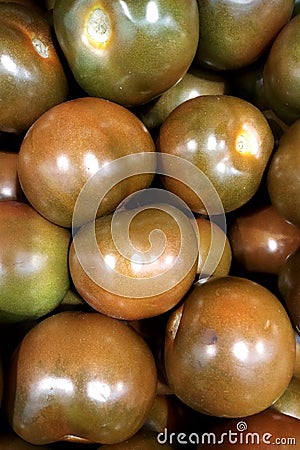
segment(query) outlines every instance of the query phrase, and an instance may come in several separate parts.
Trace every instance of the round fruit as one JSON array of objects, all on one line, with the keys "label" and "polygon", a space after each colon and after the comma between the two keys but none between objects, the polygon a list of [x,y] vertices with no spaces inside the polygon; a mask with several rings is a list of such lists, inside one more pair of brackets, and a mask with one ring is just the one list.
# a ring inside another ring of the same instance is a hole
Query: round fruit
[{"label": "round fruit", "polygon": [[[299,99],[300,83],[299,79],[300,61],[299,43],[300,35],[300,16],[298,15],[287,23],[276,38],[269,53],[264,70],[263,79],[265,95],[270,107],[278,117],[288,124],[291,124],[300,118],[300,103]],[[288,47],[288,53],[286,50]]]},{"label": "round fruit", "polygon": [[[271,130],[265,117],[256,107],[244,100],[235,97],[224,95],[208,95],[191,99],[178,106],[168,117],[161,127],[158,139],[158,147],[161,152],[177,156],[194,164],[213,184],[223,204],[225,212],[229,212],[241,206],[251,198],[259,187],[263,173],[273,148],[274,140]],[[205,213],[205,208],[200,198],[188,187],[174,178],[164,177],[163,182],[166,188],[184,200],[194,212]],[[191,174],[191,180],[195,185],[203,181],[198,174],[194,180]]]},{"label": "round fruit", "polygon": [[253,62],[268,49],[277,34],[280,30],[288,21],[292,14],[294,4],[294,0],[249,0],[245,1],[227,0],[198,0],[200,23],[200,36],[196,59],[200,63],[215,69],[221,70],[236,69],[247,66]]},{"label": "round fruit", "polygon": [[[71,228],[74,209],[78,196],[88,180],[94,176],[95,184],[86,209],[81,211],[82,215],[78,226],[94,218],[95,211],[91,210],[95,195],[97,205],[101,202],[98,210],[99,215],[111,212],[128,195],[137,190],[147,187],[152,181],[154,168],[148,167],[150,173],[142,173],[128,178],[129,167],[133,165],[134,156],[130,161],[122,159],[117,168],[108,164],[124,156],[154,152],[155,148],[152,138],[143,123],[131,112],[125,108],[112,102],[97,98],[88,97],[75,99],[56,106],[45,113],[33,124],[23,140],[19,154],[18,171],[21,186],[28,200],[38,212],[54,223]],[[100,188],[108,184],[109,189],[101,201]],[[101,179],[100,187],[96,186],[99,175]],[[118,184],[114,185],[115,179],[119,172]]]},{"label": "round fruit", "polygon": [[95,313],[70,312],[66,311],[52,316],[41,322],[27,333],[14,355],[10,365],[7,392],[7,413],[9,421],[15,432],[26,441],[38,445],[59,441],[66,441],[84,443],[106,443],[111,444],[124,441],[136,433],[141,427],[149,414],[155,397],[157,380],[156,367],[152,353],[142,338],[126,323]]},{"label": "round fruit", "polygon": [[285,309],[274,295],[265,288],[247,279],[229,276],[212,279],[201,285],[197,285],[190,291],[181,307],[171,314],[167,329],[165,352],[165,366],[170,387],[181,400],[192,408],[204,414],[223,417],[242,417],[260,412],[272,405],[286,389],[293,375],[295,359],[295,338],[293,329]]},{"label": "round fruit", "polygon": [[199,14],[196,0],[73,0],[56,0],[53,12],[55,31],[59,42],[77,82],[89,95],[108,99],[126,106],[131,106],[145,103],[164,92],[181,79],[192,63],[197,47],[199,35]]},{"label": "round fruit", "polygon": [[229,230],[229,238],[235,261],[249,271],[275,274],[279,273],[288,256],[295,251],[300,244],[300,229],[283,218],[272,205],[268,205],[263,207],[255,209],[245,213],[237,214],[232,223]]},{"label": "round fruit", "polygon": [[0,115],[0,130],[5,132],[24,133],[37,118],[48,109],[66,99],[68,89],[67,80],[53,42],[50,27],[41,15],[33,9],[17,3],[6,3],[0,2],[0,14],[1,18],[0,29]]},{"label": "round fruit", "polygon": [[68,254],[70,239],[70,232],[49,222],[41,216],[28,204],[10,201],[2,201],[0,207],[0,321],[9,321],[13,322],[37,318],[42,316],[56,308],[62,300],[69,287]]},{"label": "round fruit", "polygon": [[77,290],[90,306],[96,310],[113,317],[131,320],[141,319],[161,314],[169,310],[177,304],[192,285],[196,275],[198,256],[198,247],[196,235],[189,218],[184,215],[180,210],[167,205],[152,205],[151,208],[140,207],[130,211],[120,210],[116,217],[110,215],[96,219],[96,224],[92,223],[84,225],[75,236],[70,249],[69,262],[71,276]]},{"label": "round fruit", "polygon": [[271,160],[268,170],[267,177],[267,186],[271,201],[273,205],[284,219],[299,227],[300,225],[300,198],[299,194],[300,188],[300,179],[299,175],[300,167],[300,153],[298,147],[300,136],[300,118],[285,131],[280,140],[279,145]]}]

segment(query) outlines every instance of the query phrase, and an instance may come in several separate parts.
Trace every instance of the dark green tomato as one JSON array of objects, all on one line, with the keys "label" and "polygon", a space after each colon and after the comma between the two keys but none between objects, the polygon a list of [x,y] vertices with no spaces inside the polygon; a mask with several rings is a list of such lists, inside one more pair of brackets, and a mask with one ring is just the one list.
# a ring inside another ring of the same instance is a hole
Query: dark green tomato
[{"label": "dark green tomato", "polygon": [[263,73],[265,62],[265,58],[261,58],[249,66],[244,67],[238,70],[230,72],[229,81],[230,90],[231,94],[244,99],[256,106],[261,110],[267,110],[269,106],[265,96],[264,88],[263,83]]},{"label": "dark green tomato", "polygon": [[300,229],[283,218],[273,206],[268,205],[263,207],[255,209],[247,213],[237,214],[230,226],[229,233],[229,237],[234,259],[248,271],[265,273],[278,274],[282,268],[287,258],[300,244]]},{"label": "dark green tomato", "polygon": [[39,13],[20,4],[0,2],[0,14],[1,18],[0,31],[0,130],[5,132],[24,133],[29,127],[40,115],[51,107],[65,100],[67,93],[67,81],[60,61],[53,43],[50,27]]},{"label": "dark green tomato", "polygon": [[185,101],[201,95],[220,95],[225,93],[226,89],[226,82],[224,77],[206,69],[198,68],[194,68],[189,70],[187,74],[174,86],[169,89],[158,98],[143,106],[139,112],[139,114],[142,120],[149,129],[158,128],[165,120],[170,113],[178,106]]},{"label": "dark green tomato", "polygon": [[264,70],[263,79],[266,98],[271,108],[279,118],[288,124],[291,124],[300,118],[300,102],[299,98],[300,86],[300,80],[299,76],[300,66],[300,54],[299,50],[300,32],[300,16],[298,15],[287,23],[276,38],[269,53]]},{"label": "dark green tomato", "polygon": [[297,120],[293,125],[286,130],[279,141],[279,145],[271,160],[267,175],[267,186],[270,197],[272,203],[279,213],[287,220],[299,227],[300,225],[300,159],[299,145],[300,133],[300,120]]},{"label": "dark green tomato", "polygon": [[200,23],[200,36],[196,59],[200,63],[212,68],[224,70],[241,68],[250,64],[260,57],[268,48],[279,31],[284,26],[291,16],[294,4],[294,0],[249,0],[245,1],[227,0],[198,0]]},{"label": "dark green tomato", "polygon": [[285,414],[277,412],[270,408],[265,411],[246,418],[221,421],[209,430],[215,438],[216,442],[214,445],[212,438],[209,445],[209,435],[203,436],[202,443],[197,448],[197,450],[221,449],[224,450],[268,450],[271,448],[275,448],[279,450],[295,450],[300,439],[300,429],[298,420]]},{"label": "dark green tomato", "polygon": [[54,25],[57,38],[78,83],[89,95],[109,99],[128,107],[147,102],[164,92],[181,79],[188,69],[194,57],[197,47],[199,35],[199,14],[196,0],[84,0],[56,0],[54,8]]},{"label": "dark green tomato", "polygon": [[66,293],[69,287],[68,260],[68,251],[70,240],[70,232],[49,222],[37,213],[32,207],[27,204],[3,200],[0,204],[0,268],[0,321],[18,321],[40,317],[56,308]]},{"label": "dark green tomato", "polygon": [[299,14],[300,12],[300,0],[295,0],[295,2],[293,12],[293,17]]},{"label": "dark green tomato", "polygon": [[66,311],[47,318],[29,331],[14,354],[9,368],[7,390],[7,417],[15,432],[21,437],[31,443],[39,445],[59,441],[65,441],[83,443],[104,443],[111,444],[124,441],[132,436],[141,428],[151,409],[156,394],[157,374],[153,355],[144,340],[127,324],[100,314]]},{"label": "dark green tomato", "polygon": [[263,287],[247,279],[229,276],[212,279],[201,285],[197,285],[190,291],[181,307],[172,313],[167,327],[165,353],[165,362],[167,377],[171,388],[180,399],[192,408],[204,414],[223,417],[242,417],[257,413],[267,408],[283,394],[293,375],[295,356],[295,338],[293,329],[287,314],[280,302],[272,293]]},{"label": "dark green tomato", "polygon": [[[239,98],[225,95],[208,95],[198,97],[187,101],[178,106],[167,118],[160,129],[158,140],[158,149],[162,152],[180,157],[192,163],[206,175],[214,186],[223,204],[225,212],[231,211],[241,206],[249,200],[257,190],[267,163],[273,148],[274,140],[272,133],[267,121],[261,111],[248,102]],[[205,213],[202,201],[191,189],[174,178],[164,177],[163,182],[166,188],[182,198],[194,212]],[[201,182],[198,173],[191,182],[195,184]]]},{"label": "dark green tomato", "polygon": [[293,377],[287,388],[283,394],[273,405],[273,409],[284,414],[300,419],[300,378],[296,377]]},{"label": "dark green tomato", "polygon": [[283,297],[288,311],[292,321],[298,332],[300,335],[300,279],[299,275],[300,271],[300,247],[296,250],[289,256],[281,270],[279,274],[278,282],[278,286],[281,293]]}]

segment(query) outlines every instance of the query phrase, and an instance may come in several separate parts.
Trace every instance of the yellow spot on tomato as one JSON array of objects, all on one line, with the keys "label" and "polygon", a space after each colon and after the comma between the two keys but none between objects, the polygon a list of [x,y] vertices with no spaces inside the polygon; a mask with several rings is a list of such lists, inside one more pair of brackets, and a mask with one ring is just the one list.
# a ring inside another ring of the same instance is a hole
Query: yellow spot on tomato
[{"label": "yellow spot on tomato", "polygon": [[106,46],[110,38],[111,34],[111,24],[110,19],[107,13],[101,8],[97,8],[92,11],[88,17],[85,26],[85,32],[86,40],[91,44],[95,46],[99,46],[101,47]]}]

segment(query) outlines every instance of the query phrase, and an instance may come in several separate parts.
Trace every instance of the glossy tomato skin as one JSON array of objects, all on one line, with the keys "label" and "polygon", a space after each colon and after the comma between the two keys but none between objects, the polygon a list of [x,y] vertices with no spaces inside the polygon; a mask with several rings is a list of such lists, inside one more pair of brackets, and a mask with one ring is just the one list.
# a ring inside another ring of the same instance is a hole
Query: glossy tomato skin
[{"label": "glossy tomato skin", "polygon": [[248,271],[275,274],[279,274],[288,256],[295,251],[300,244],[300,229],[296,226],[285,220],[272,205],[268,205],[253,210],[236,215],[230,227],[228,235],[235,261],[242,266]]},{"label": "glossy tomato skin", "polygon": [[192,98],[202,95],[219,95],[224,94],[227,90],[227,83],[225,77],[220,74],[198,67],[192,67],[189,70],[178,83],[166,91],[158,98],[142,106],[138,112],[143,122],[150,130],[155,130],[159,128],[173,110],[183,102]]},{"label": "glossy tomato skin", "polygon": [[0,27],[0,38],[1,42],[0,51],[0,130],[5,132],[18,133],[25,133],[29,127],[43,112],[66,99],[68,90],[67,80],[59,58],[54,45],[49,25],[39,13],[20,4],[8,3],[0,3],[1,22]]},{"label": "glossy tomato skin", "polygon": [[[187,101],[177,107],[167,118],[160,129],[157,145],[161,152],[183,158],[192,163],[205,174],[214,186],[222,202],[225,212],[230,212],[240,207],[248,201],[258,189],[265,168],[273,149],[274,140],[273,135],[267,121],[261,111],[248,102],[239,98],[227,95],[209,95],[198,97]],[[182,198],[194,212],[205,213],[205,209],[201,201],[190,188],[182,184],[174,178],[164,177],[163,182],[166,188]],[[194,182],[198,182],[198,177]]]},{"label": "glossy tomato skin", "polygon": [[124,1],[112,0],[56,0],[54,8],[54,27],[59,42],[78,84],[90,95],[109,99],[128,107],[147,102],[172,86],[186,73],[194,57],[198,43],[199,31],[198,9],[196,0],[165,0],[143,1],[128,0]]},{"label": "glossy tomato skin", "polygon": [[256,60],[268,49],[276,35],[287,22],[292,14],[294,4],[294,0],[271,0],[267,2],[264,0],[248,0],[247,3],[234,0],[198,0],[199,7],[200,27],[200,36],[196,59],[200,63],[212,68],[220,70],[225,70],[236,69],[247,66]]},{"label": "glossy tomato skin", "polygon": [[172,313],[167,328],[165,352],[165,362],[167,377],[171,388],[179,398],[195,410],[205,414],[222,417],[241,417],[255,414],[271,406],[286,389],[293,375],[295,356],[295,340],[293,328],[286,312],[278,299],[264,287],[244,278],[228,276],[212,279],[201,285],[197,285],[190,292],[181,307]]},{"label": "glossy tomato skin", "polygon": [[[275,39],[267,58],[263,76],[264,87],[266,98],[271,108],[277,116],[289,125],[300,118],[300,107],[299,96],[300,86],[299,75],[300,61],[299,50],[300,28],[300,16],[298,15],[288,22]],[[285,52],[288,47],[289,51]]]},{"label": "glossy tomato skin", "polygon": [[[32,126],[22,142],[19,154],[18,173],[22,188],[29,201],[39,213],[60,226],[71,227],[74,208],[78,196],[87,181],[106,165],[103,175],[103,180],[113,175],[115,169],[107,164],[113,161],[132,154],[154,152],[155,146],[150,134],[144,125],[135,115],[125,108],[115,103],[98,98],[84,97],[61,103],[43,114]],[[111,212],[128,195],[135,191],[149,186],[153,178],[155,167],[148,166],[149,172],[136,175],[126,179],[128,163],[122,163],[124,180],[109,191],[101,203],[98,213],[102,215]],[[88,216],[81,217],[83,222],[93,220],[88,207],[86,212]],[[99,194],[96,205],[102,200]],[[94,194],[98,192],[95,187]]]},{"label": "glossy tomato skin", "polygon": [[69,287],[68,254],[70,239],[70,232],[51,223],[41,216],[28,204],[11,201],[2,201],[0,205],[0,264],[2,269],[0,275],[0,321],[16,322],[24,320],[38,318],[54,310],[63,298]]},{"label": "glossy tomato skin", "polygon": [[14,430],[19,436],[31,443],[39,445],[59,441],[83,443],[105,443],[112,444],[128,439],[138,431],[148,416],[155,397],[157,378],[156,368],[153,356],[145,341],[128,325],[124,322],[109,318],[100,314],[66,311],[49,317],[30,330],[24,338],[13,356],[9,368],[9,379],[6,407],[8,419]]},{"label": "glossy tomato skin", "polygon": [[[232,255],[231,246],[227,236],[224,235],[224,231],[214,223],[210,221],[203,217],[196,217],[196,223],[198,228],[199,234],[199,254],[198,261],[197,274],[201,274],[203,278],[206,276],[211,276],[207,273],[202,273],[202,270],[206,260],[207,260],[209,253],[212,250],[211,245],[223,247],[223,248],[219,261],[216,261],[216,266],[212,272],[211,275],[216,276],[225,276],[229,274],[231,266],[232,259]],[[216,239],[212,245],[212,238]]]},{"label": "glossy tomato skin", "polygon": [[0,201],[7,200],[13,200],[24,201],[25,197],[23,193],[18,179],[17,168],[18,154],[11,152],[0,151]]},{"label": "glossy tomato skin", "polygon": [[[77,290],[90,306],[99,312],[119,319],[134,320],[144,319],[162,314],[168,311],[178,303],[190,288],[196,276],[198,251],[197,240],[189,219],[183,217],[182,213],[174,208],[164,211],[155,205],[149,209],[138,208],[133,210],[135,215],[130,222],[129,234],[126,233],[128,221],[131,216],[132,211],[122,211],[117,215],[118,231],[113,220],[113,215],[108,215],[98,218],[95,223],[89,223],[81,227],[72,242],[69,254],[69,266],[72,279]],[[153,250],[148,252],[150,232],[160,230],[164,233],[166,240],[166,245],[161,248],[159,239],[153,239]],[[130,243],[129,247],[119,248],[116,236],[124,243]],[[96,246],[97,254],[90,233],[95,228]],[[99,259],[98,249],[103,258]]]},{"label": "glossy tomato skin", "polygon": [[299,151],[300,127],[300,120],[298,120],[286,130],[279,141],[279,145],[270,162],[267,174],[267,184],[268,192],[270,196],[271,202],[278,212],[284,219],[299,227],[300,225],[300,199],[299,195],[300,185],[300,155]]}]

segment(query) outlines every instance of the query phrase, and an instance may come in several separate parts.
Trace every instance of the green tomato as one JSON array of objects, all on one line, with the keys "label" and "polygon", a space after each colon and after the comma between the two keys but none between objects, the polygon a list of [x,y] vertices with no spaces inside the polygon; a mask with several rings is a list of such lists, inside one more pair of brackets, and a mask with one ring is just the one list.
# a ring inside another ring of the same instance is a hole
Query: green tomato
[{"label": "green tomato", "polygon": [[54,310],[59,304],[69,288],[68,257],[68,252],[70,237],[69,231],[51,223],[38,214],[32,207],[26,204],[12,201],[2,201],[0,205],[0,214],[1,218],[0,227],[0,322],[15,322],[38,318]]},{"label": "green tomato", "polygon": [[266,98],[271,108],[277,116],[287,124],[291,124],[300,118],[300,102],[299,98],[300,86],[300,80],[299,76],[300,66],[300,15],[297,15],[284,27],[275,40],[268,56],[264,70],[263,79]]},{"label": "green tomato", "polygon": [[227,0],[198,0],[200,20],[200,35],[199,44],[196,57],[197,61],[209,67],[220,70],[236,69],[247,66],[256,60],[267,50],[277,34],[290,18],[292,14],[294,4],[294,0],[249,0],[245,1]]},{"label": "green tomato", "polygon": [[199,36],[199,18],[197,0],[56,0],[53,12],[54,27],[58,40],[77,82],[89,95],[109,99],[125,106],[131,106],[148,102],[168,89],[182,78],[191,64],[196,52]]}]

